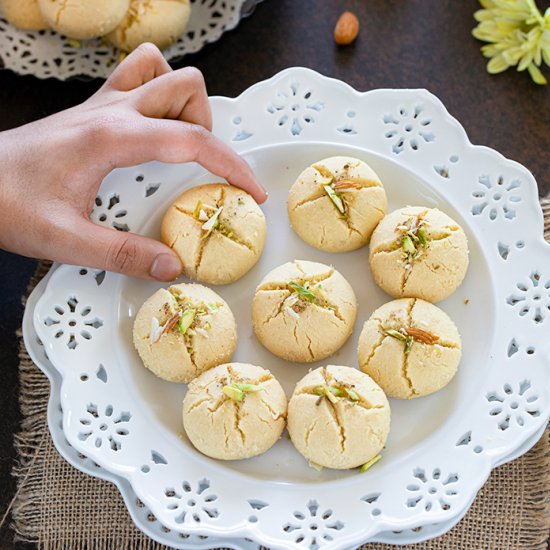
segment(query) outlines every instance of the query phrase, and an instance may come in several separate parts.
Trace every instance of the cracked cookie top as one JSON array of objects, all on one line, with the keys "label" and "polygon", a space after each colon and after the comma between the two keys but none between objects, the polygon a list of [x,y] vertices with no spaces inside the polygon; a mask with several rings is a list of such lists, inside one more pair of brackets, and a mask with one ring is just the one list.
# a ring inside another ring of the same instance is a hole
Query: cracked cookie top
[{"label": "cracked cookie top", "polygon": [[218,366],[206,372],[191,382],[183,402],[183,420],[184,428],[192,444],[202,453],[213,458],[225,460],[236,460],[256,456],[268,450],[279,438],[286,424],[287,406],[286,396],[281,386],[268,370],[248,364],[230,363]]},{"label": "cracked cookie top", "polygon": [[374,279],[380,287],[394,298],[407,297],[416,297],[432,302],[440,301],[454,292],[462,283],[468,267],[468,245],[465,232],[455,221],[446,214],[435,208],[415,207],[405,207],[386,215],[374,231],[371,239],[369,260]]},{"label": "cracked cookie top", "polygon": [[288,415],[288,429],[292,442],[300,453],[315,467],[319,466],[338,469],[347,469],[362,466],[378,455],[384,446],[389,432],[390,424],[390,408],[384,392],[368,375],[350,367],[329,365],[312,371],[299,381],[289,402]]},{"label": "cracked cookie top", "polygon": [[184,31],[188,23],[191,11],[191,6],[189,0],[131,0],[130,6],[126,15],[120,24],[106,37],[112,44],[126,51],[132,51],[144,42],[154,42],[160,49],[164,49],[173,44]]},{"label": "cracked cookie top", "polygon": [[296,362],[314,362],[327,357],[337,351],[345,342],[352,332],[357,312],[357,301],[352,288],[343,276],[331,266],[309,261],[296,260],[279,266],[266,275],[256,290],[252,306],[253,328],[260,342],[272,353],[286,360]]},{"label": "cracked cookie top", "polygon": [[387,201],[385,191],[378,176],[365,162],[352,157],[336,156],[318,161],[304,170],[291,187],[288,198],[288,213],[293,228],[303,241],[314,247],[329,252],[342,252],[355,250],[367,244],[375,227],[386,213]]},{"label": "cracked cookie top", "polygon": [[147,299],[138,312],[134,321],[133,334],[134,345],[146,367],[159,377],[172,382],[186,383],[212,367],[230,360],[237,344],[237,335],[235,319],[228,305],[220,296],[210,289],[198,284],[178,284],[165,289],[160,289]]},{"label": "cracked cookie top", "polygon": [[78,39],[87,39],[105,35],[114,29],[123,19],[129,8],[130,0],[95,0],[91,2],[87,0],[37,0],[42,15],[51,28],[70,37]]},{"label": "cracked cookie top", "polygon": [[456,373],[461,355],[461,340],[456,326],[446,313],[436,306],[423,300],[414,298],[405,298],[392,301],[375,310],[364,326],[359,340],[358,359],[360,369],[374,379],[389,397],[409,399],[429,394],[439,390],[449,383]]},{"label": "cracked cookie top", "polygon": [[167,211],[162,221],[161,232],[162,241],[173,249],[179,255],[185,276],[211,284],[226,284],[234,282],[247,273],[259,259],[264,247],[266,238],[266,223],[264,214],[252,197],[247,192],[230,185],[219,183],[198,186],[188,190],[178,197]]}]

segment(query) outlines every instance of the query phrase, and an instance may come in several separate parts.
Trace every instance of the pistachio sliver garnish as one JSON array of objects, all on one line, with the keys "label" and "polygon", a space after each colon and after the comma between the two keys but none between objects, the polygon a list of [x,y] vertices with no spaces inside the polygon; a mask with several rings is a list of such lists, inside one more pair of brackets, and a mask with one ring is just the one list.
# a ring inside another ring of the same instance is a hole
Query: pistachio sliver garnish
[{"label": "pistachio sliver garnish", "polygon": [[422,246],[427,246],[428,241],[427,238],[426,232],[423,228],[419,228],[417,232],[417,236]]},{"label": "pistachio sliver garnish", "polygon": [[388,336],[390,336],[396,339],[406,342],[407,338],[407,336],[401,332],[397,330],[391,329],[382,331]]},{"label": "pistachio sliver garnish", "polygon": [[353,389],[349,388],[345,387],[347,388],[344,388],[344,391],[347,395],[350,400],[356,402],[354,401],[359,401],[360,399],[359,395]]},{"label": "pistachio sliver garnish", "polygon": [[338,402],[339,395],[336,395],[336,392],[342,392],[336,388],[332,388],[328,386],[318,386],[313,389],[313,394],[320,396],[320,400],[325,396],[330,402],[334,404]]},{"label": "pistachio sliver garnish", "polygon": [[202,230],[207,232],[206,233],[203,238],[205,238],[209,236],[215,227],[216,228],[219,224],[219,217],[223,209],[223,206],[218,208],[215,212],[202,226]]},{"label": "pistachio sliver garnish", "polygon": [[180,333],[184,335],[192,324],[195,318],[196,313],[194,309],[187,309],[181,316],[179,320],[178,329]]},{"label": "pistachio sliver garnish", "polygon": [[292,281],[287,284],[292,290],[298,294],[304,299],[313,303],[316,299],[315,295],[307,288],[304,285]]},{"label": "pistachio sliver garnish", "polygon": [[202,202],[203,201],[199,200],[198,201],[193,212],[193,217],[197,219],[199,218],[200,213],[202,209]]},{"label": "pistachio sliver garnish", "polygon": [[325,191],[335,206],[341,214],[345,214],[345,206],[341,198],[334,190],[330,185],[324,185],[323,187]]},{"label": "pistachio sliver garnish", "polygon": [[233,386],[234,387],[246,393],[254,393],[262,391],[265,391],[265,388],[259,385],[247,383],[234,383]]},{"label": "pistachio sliver garnish", "polygon": [[242,402],[243,401],[245,396],[245,392],[235,387],[235,385],[225,385],[222,390],[225,395],[229,398],[233,400],[238,402]]},{"label": "pistachio sliver garnish", "polygon": [[402,241],[402,245],[401,245],[403,250],[407,255],[411,254],[411,255],[415,253],[416,252],[416,248],[411,237],[407,234],[403,237]]},{"label": "pistachio sliver garnish", "polygon": [[364,473],[382,458],[380,454],[378,454],[370,460],[363,465],[360,470],[360,473]]}]

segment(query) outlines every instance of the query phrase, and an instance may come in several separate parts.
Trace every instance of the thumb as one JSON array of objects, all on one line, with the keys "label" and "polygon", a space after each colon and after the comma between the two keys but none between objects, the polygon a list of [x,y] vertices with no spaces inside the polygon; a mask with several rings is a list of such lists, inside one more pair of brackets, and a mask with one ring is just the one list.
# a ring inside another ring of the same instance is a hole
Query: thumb
[{"label": "thumb", "polygon": [[158,241],[132,233],[120,231],[96,225],[90,221],[79,218],[72,228],[70,242],[52,259],[65,263],[74,264],[116,272],[135,277],[165,281],[173,281],[181,274],[182,266],[178,257],[170,248]]}]

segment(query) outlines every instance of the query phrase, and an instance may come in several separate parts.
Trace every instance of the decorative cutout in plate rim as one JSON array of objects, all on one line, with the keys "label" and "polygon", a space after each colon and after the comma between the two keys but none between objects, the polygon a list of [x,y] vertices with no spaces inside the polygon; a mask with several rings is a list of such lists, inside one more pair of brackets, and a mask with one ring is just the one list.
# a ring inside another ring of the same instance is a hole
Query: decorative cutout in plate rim
[{"label": "decorative cutout in plate rim", "polygon": [[[434,455],[433,449],[421,460],[392,472],[390,487],[384,465],[380,463],[375,478],[367,474],[346,484],[345,496],[334,483],[297,486],[281,495],[270,485],[269,497],[248,481],[238,477],[238,494],[242,496],[242,502],[232,496],[230,506],[224,497],[236,479],[233,475],[222,477],[217,469],[189,467],[186,477],[192,488],[206,476],[216,488],[218,518],[208,518],[197,527],[189,526],[188,532],[215,535],[222,529],[230,535],[250,537],[269,546],[295,548],[297,543],[280,528],[288,519],[290,493],[297,512],[311,500],[334,513],[334,518],[346,518],[331,542],[321,538],[315,542],[322,548],[345,548],[376,536],[382,525],[395,525],[400,531],[451,520],[463,514],[492,467],[505,456],[512,453],[539,430],[549,411],[547,353],[534,353],[523,371],[519,373],[514,357],[508,357],[509,342],[522,330],[524,321],[506,302],[506,298],[524,274],[526,260],[536,264],[541,274],[550,272],[549,247],[542,241],[542,216],[525,216],[522,211],[536,204],[536,189],[530,173],[486,148],[480,151],[466,141],[458,123],[448,115],[437,99],[423,91],[375,91],[360,95],[344,84],[303,69],[292,69],[279,74],[270,81],[254,86],[237,100],[212,99],[216,120],[226,120],[216,131],[229,143],[235,132],[234,117],[241,115],[253,134],[248,140],[231,143],[239,151],[270,144],[275,134],[281,135],[265,107],[277,88],[286,89],[294,80],[318,92],[326,106],[315,120],[315,139],[342,143],[346,138],[356,146],[361,135],[361,146],[384,155],[394,155],[388,149],[383,113],[396,111],[400,105],[419,102],[426,106],[435,135],[445,135],[445,139],[428,142],[425,148],[403,150],[398,161],[421,176],[435,189],[441,189],[441,177],[432,169],[437,158],[449,158],[459,150],[461,171],[468,165],[468,155],[485,156],[488,164],[500,163],[502,173],[522,173],[521,199],[516,219],[509,221],[490,220],[470,214],[470,196],[478,184],[477,179],[449,178],[447,198],[465,219],[470,216],[470,223],[483,228],[482,246],[491,269],[499,269],[499,277],[495,279],[495,306],[499,312],[492,349],[494,359],[488,363],[486,376],[472,400],[472,414],[453,423],[453,428],[440,434],[440,447]],[[113,459],[107,459],[104,451],[92,449],[92,459],[115,474],[127,477],[142,500],[151,502],[151,513],[170,529],[178,530],[178,524],[163,515],[163,510],[147,497],[147,492],[174,486],[176,479],[157,484],[170,478],[168,471],[174,462],[171,450],[150,441],[147,450],[129,435]],[[82,290],[87,298],[92,292],[112,295],[118,277],[109,273],[100,287],[90,278],[78,276],[79,268],[61,267],[51,280],[35,311],[35,327],[56,367],[64,374],[64,411],[71,409],[69,389],[80,379],[67,362],[67,355],[47,335],[40,321],[60,284],[84,285]],[[520,426],[516,421],[512,429],[502,431],[488,411],[486,393],[501,391],[505,383],[514,388],[526,378],[528,369],[530,385],[536,389],[539,415]],[[431,473],[437,469],[458,474],[459,488],[448,509],[403,506],[411,494],[407,489],[414,467]],[[506,272],[502,272],[497,242],[508,242],[510,234],[499,230],[499,223],[515,223],[523,215],[521,233],[525,245],[521,255],[508,255]],[[151,445],[166,458],[168,464],[144,476],[140,467],[150,461]],[[357,113],[357,134],[339,132],[343,118],[351,108]],[[365,526],[360,504],[370,505],[363,497],[379,492],[371,522]],[[529,345],[548,353],[548,345],[540,330],[533,332]],[[258,521],[241,523],[251,515],[250,499],[265,501],[269,506],[254,514]],[[472,452],[470,445],[456,444],[471,429],[474,442],[483,444],[482,452]],[[286,129],[287,140],[310,142],[309,126],[296,136]],[[109,382],[97,381],[95,385],[120,388],[115,369],[109,369]],[[108,192],[125,184],[109,177],[101,191]],[[155,196],[166,203],[171,193],[162,184]],[[78,448],[71,426],[64,424],[68,440]],[[350,513],[349,502],[356,497],[357,501],[357,517]],[[133,409],[134,429],[145,420]],[[367,122],[372,129],[368,134],[360,131]],[[141,171],[159,169],[145,165]],[[92,369],[98,364],[95,357]]]}]

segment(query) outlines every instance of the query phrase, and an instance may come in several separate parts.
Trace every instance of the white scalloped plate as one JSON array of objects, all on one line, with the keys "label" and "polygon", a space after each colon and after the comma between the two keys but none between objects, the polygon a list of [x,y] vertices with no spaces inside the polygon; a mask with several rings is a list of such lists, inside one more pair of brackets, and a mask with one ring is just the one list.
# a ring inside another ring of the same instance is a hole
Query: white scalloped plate
[{"label": "white scalloped plate", "polygon": [[[162,525],[150,511],[136,496],[131,486],[127,480],[106,470],[75,450],[68,442],[63,433],[63,417],[60,403],[61,377],[46,355],[42,344],[35,332],[32,320],[35,305],[42,295],[48,280],[57,266],[53,266],[50,272],[37,286],[28,299],[23,321],[23,335],[26,347],[32,359],[48,378],[51,385],[51,391],[48,403],[48,425],[55,446],[64,459],[82,472],[114,483],[120,491],[132,519],[139,529],[158,542],[174,548],[199,550],[217,547],[229,547],[238,550],[258,550],[259,546],[249,540],[205,537],[172,531]],[[448,531],[463,518],[461,514],[449,521],[400,531],[383,532],[370,539],[370,542],[385,542],[393,544],[413,544],[442,535]],[[503,464],[520,456],[534,446],[544,432],[545,424],[540,429],[511,455],[504,457],[496,466]]]},{"label": "white scalloped plate", "polygon": [[[10,69],[19,74],[30,74],[40,78],[54,77],[62,80],[81,76],[107,78],[112,71],[119,57],[119,50],[102,42],[100,39],[80,41],[80,47],[75,47],[74,42],[52,30],[38,31],[24,31],[15,28],[2,18],[0,12],[0,65]],[[176,43],[163,52],[167,60],[176,61],[185,55],[197,52],[206,44],[217,41],[225,31],[233,30],[242,18],[250,15],[261,0],[191,0],[192,8],[191,16],[185,32]]]},{"label": "white scalloped plate", "polygon": [[[298,257],[332,263],[349,279],[361,304],[354,337],[330,362],[356,365],[355,346],[361,324],[375,307],[389,299],[373,283],[367,269],[367,250],[332,256],[307,247],[290,231],[284,204],[289,185],[303,167],[325,155],[347,153],[365,158],[383,178],[392,208],[407,204],[437,205],[461,222],[469,237],[472,263],[463,286],[441,305],[457,323],[463,337],[464,354],[459,373],[448,387],[433,396],[407,402],[392,400],[392,429],[382,462],[366,473],[310,470],[285,438],[262,457],[243,462],[219,463],[198,455],[181,434],[180,406],[185,387],[164,383],[144,370],[131,346],[132,318],[140,304],[159,285],[65,265],[55,271],[34,310],[34,326],[62,379],[63,429],[69,444],[111,473],[125,479],[162,525],[176,532],[219,537],[247,537],[273,548],[347,548],[386,532],[452,522],[464,514],[493,467],[531,440],[544,427],[550,411],[548,358],[550,345],[543,330],[550,313],[550,250],[542,237],[542,218],[533,177],[526,169],[487,148],[471,146],[463,130],[436,98],[424,90],[377,90],[361,94],[342,83],[300,68],[286,70],[235,99],[212,98],[216,133],[245,155],[271,194],[264,209],[268,220],[268,242],[260,263],[241,281],[218,290],[236,313],[240,339],[235,359],[261,364],[274,372],[288,392],[309,367],[285,364],[267,353],[252,337],[249,317],[252,292],[263,273],[277,264]],[[183,188],[210,179],[198,166],[150,164],[113,172],[103,183],[93,216],[96,222],[157,237],[162,212]]]}]

